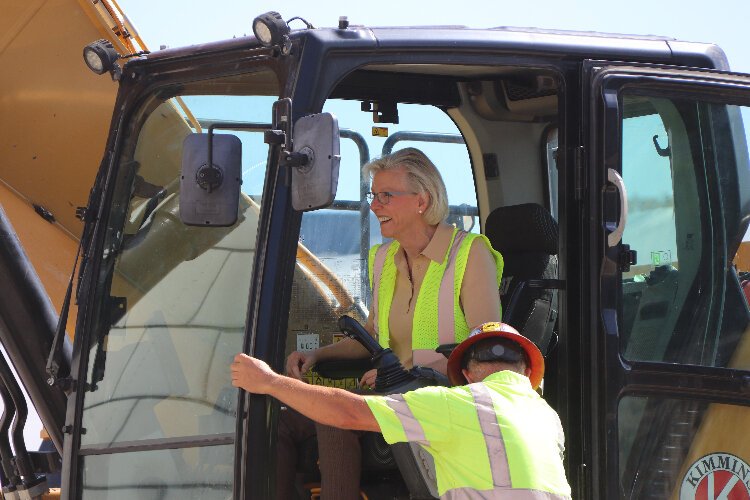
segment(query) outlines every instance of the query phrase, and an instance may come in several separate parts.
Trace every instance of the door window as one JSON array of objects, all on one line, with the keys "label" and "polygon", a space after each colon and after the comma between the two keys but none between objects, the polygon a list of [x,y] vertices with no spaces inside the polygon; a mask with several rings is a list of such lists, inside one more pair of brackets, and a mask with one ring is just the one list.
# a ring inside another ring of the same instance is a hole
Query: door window
[{"label": "door window", "polygon": [[622,175],[627,191],[629,209],[627,225],[621,241],[637,252],[637,262],[621,276],[622,312],[620,319],[621,352],[626,359],[634,361],[653,361],[721,367],[749,367],[750,361],[737,355],[748,323],[747,306],[731,263],[742,235],[739,210],[735,200],[737,188],[730,174],[739,168],[747,168],[747,149],[743,134],[733,134],[741,128],[740,108],[684,99],[624,94],[622,102]]},{"label": "door window", "polygon": [[[204,132],[211,122],[270,123],[272,105],[278,91],[272,71],[261,71],[237,77],[185,85],[185,96],[145,105],[139,127],[125,142],[119,163],[115,202],[110,216],[104,259],[103,313],[89,355],[87,383],[83,406],[81,446],[83,498],[226,498],[232,490],[237,390],[231,386],[228,365],[242,347],[268,149],[260,133],[242,130],[217,130],[216,134],[234,134],[242,141],[242,191],[238,220],[232,227],[199,227],[183,225],[179,216],[180,174],[183,140],[189,133]],[[264,95],[225,95],[229,88],[252,89],[265,88]]]},{"label": "door window", "polygon": [[[625,87],[620,96],[620,125],[621,168],[628,201],[627,223],[621,243],[638,253],[633,265],[621,274],[618,319],[620,355],[629,362],[663,363],[661,367],[631,363],[628,375],[622,374],[622,358],[610,358],[610,365],[625,385],[620,386],[613,376],[605,382],[617,416],[619,497],[624,498],[747,498],[750,493],[750,448],[742,430],[750,414],[732,371],[712,368],[750,369],[750,310],[741,286],[744,273],[733,264],[745,232],[746,186],[740,185],[750,168],[742,116],[747,108],[657,92]],[[732,395],[732,404],[704,388],[713,379],[717,389]],[[644,387],[653,391],[644,395]],[[607,461],[616,462],[607,453]]]}]

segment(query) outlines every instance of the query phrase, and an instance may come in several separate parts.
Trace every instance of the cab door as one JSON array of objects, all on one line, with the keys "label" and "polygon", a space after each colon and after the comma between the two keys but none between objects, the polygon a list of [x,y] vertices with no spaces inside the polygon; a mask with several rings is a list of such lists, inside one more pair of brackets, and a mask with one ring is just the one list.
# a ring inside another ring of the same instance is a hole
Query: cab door
[{"label": "cab door", "polygon": [[592,304],[590,338],[584,342],[592,360],[581,367],[584,392],[584,422],[590,421],[590,436],[582,436],[586,465],[579,470],[583,495],[595,498],[750,498],[750,313],[740,285],[743,270],[734,268],[733,259],[746,231],[750,208],[750,173],[745,122],[750,118],[750,76],[642,65],[614,65],[588,60],[584,66],[584,119],[589,118],[583,139],[585,192],[582,219],[594,223],[582,246],[582,269],[589,268]]}]

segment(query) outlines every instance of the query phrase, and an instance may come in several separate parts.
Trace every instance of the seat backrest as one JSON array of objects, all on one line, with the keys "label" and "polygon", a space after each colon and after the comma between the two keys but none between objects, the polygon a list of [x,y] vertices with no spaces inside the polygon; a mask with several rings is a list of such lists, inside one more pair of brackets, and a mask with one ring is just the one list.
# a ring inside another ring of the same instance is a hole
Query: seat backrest
[{"label": "seat backrest", "polygon": [[556,314],[556,290],[552,289],[528,286],[533,280],[550,279],[557,280],[558,264],[557,256],[558,234],[557,223],[546,209],[540,205],[532,203],[500,207],[490,213],[485,224],[485,234],[492,244],[493,248],[503,254],[504,268],[501,289],[501,300],[503,307],[503,321],[511,325],[538,345],[543,354],[546,354],[552,336]]}]

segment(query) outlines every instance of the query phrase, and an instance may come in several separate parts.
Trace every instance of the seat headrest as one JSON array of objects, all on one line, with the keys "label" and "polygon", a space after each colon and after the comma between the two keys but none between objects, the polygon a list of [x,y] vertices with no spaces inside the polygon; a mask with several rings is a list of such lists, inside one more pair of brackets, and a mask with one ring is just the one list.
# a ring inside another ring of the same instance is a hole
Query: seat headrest
[{"label": "seat headrest", "polygon": [[500,207],[492,211],[487,218],[485,226],[485,234],[492,244],[493,248],[501,253],[528,252],[539,252],[551,255],[557,255],[558,239],[558,228],[557,223],[546,209],[539,204],[529,203],[517,205]]}]

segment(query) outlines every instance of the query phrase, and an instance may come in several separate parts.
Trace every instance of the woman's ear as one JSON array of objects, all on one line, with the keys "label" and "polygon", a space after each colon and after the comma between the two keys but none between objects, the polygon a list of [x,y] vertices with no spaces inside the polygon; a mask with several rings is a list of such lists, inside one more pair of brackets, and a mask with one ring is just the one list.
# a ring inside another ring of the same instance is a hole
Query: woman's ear
[{"label": "woman's ear", "polygon": [[426,192],[422,192],[417,195],[418,208],[421,214],[428,209],[430,205],[430,195]]}]

